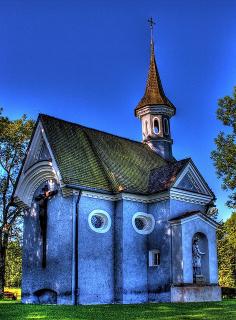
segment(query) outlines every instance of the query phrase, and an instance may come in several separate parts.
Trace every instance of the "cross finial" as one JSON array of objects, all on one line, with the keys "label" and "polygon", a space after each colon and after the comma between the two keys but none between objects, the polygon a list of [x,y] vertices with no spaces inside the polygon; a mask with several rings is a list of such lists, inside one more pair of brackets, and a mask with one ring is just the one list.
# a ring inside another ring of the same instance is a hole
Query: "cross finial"
[{"label": "cross finial", "polygon": [[153,41],[153,29],[155,24],[156,24],[152,17],[148,19],[148,23],[150,24],[151,36],[151,44]]}]

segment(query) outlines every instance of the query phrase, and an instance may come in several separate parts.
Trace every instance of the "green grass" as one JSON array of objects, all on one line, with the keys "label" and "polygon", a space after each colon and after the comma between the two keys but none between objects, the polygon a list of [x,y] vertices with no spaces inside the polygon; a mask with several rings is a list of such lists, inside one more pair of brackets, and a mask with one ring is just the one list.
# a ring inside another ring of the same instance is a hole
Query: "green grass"
[{"label": "green grass", "polygon": [[201,319],[224,320],[236,320],[236,300],[225,300],[221,302],[173,304],[153,304],[131,305],[111,305],[89,306],[63,306],[29,305],[23,305],[19,302],[3,301],[0,302],[0,320],[26,320],[35,319],[58,320],[96,320],[94,319],[103,320],[113,319],[118,320],[184,320],[188,319],[195,320]]}]

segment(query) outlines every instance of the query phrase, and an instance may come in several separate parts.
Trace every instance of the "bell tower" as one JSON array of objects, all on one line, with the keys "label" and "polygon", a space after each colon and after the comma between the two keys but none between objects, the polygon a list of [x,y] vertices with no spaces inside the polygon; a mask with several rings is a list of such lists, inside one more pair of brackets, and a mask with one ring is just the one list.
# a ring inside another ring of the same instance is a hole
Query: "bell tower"
[{"label": "bell tower", "polygon": [[153,35],[153,27],[155,23],[152,18],[147,21],[150,23],[151,33],[151,56],[149,69],[145,92],[143,97],[135,109],[135,116],[141,120],[142,126],[142,141],[148,145],[153,150],[166,160],[173,160],[172,151],[172,145],[173,141],[171,138],[170,123],[170,119],[176,112],[176,108],[165,95],[161,82],[156,63],[155,57]]}]

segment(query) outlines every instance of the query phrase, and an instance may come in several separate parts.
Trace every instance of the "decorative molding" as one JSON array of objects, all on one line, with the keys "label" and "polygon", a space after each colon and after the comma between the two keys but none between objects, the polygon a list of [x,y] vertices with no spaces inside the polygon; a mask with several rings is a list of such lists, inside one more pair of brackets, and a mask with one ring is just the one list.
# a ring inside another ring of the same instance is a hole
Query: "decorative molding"
[{"label": "decorative molding", "polygon": [[192,203],[196,204],[205,205],[209,203],[212,199],[213,197],[209,195],[206,195],[188,191],[186,191],[176,188],[171,188],[170,191],[170,199],[175,200],[177,200]]},{"label": "decorative molding", "polygon": [[167,106],[163,105],[152,105],[150,106],[146,106],[138,110],[137,109],[137,114],[138,118],[140,118],[145,115],[148,114],[161,114],[166,115],[170,117],[171,117],[175,114],[175,110]]},{"label": "decorative molding", "polygon": [[183,178],[187,175],[186,174],[190,173],[190,174],[195,180],[197,185],[198,183],[199,187],[202,191],[202,193],[203,193],[212,197],[212,192],[209,188],[204,180],[198,173],[191,162],[189,162],[182,172],[181,172],[179,176],[176,180],[173,186],[173,188],[178,188],[178,186]]},{"label": "decorative molding", "polygon": [[204,195],[192,192],[185,191],[175,188],[173,188],[168,191],[151,195],[138,195],[127,193],[122,193],[114,195],[110,195],[88,191],[82,191],[82,196],[110,201],[115,201],[124,200],[145,203],[153,203],[162,201],[169,200],[169,199],[182,201],[196,204],[205,205],[209,203],[212,199],[212,196]]},{"label": "decorative molding", "polygon": [[[50,146],[43,128],[41,122],[39,122],[36,129],[29,149],[26,158],[20,177],[15,190],[14,197],[15,203],[21,207],[30,207],[32,201],[33,195],[37,188],[44,182],[48,180],[54,180],[60,184],[61,180],[61,176]],[[34,155],[37,155],[44,141],[45,143],[50,155],[51,160],[42,160],[34,163]]]},{"label": "decorative molding", "polygon": [[33,165],[27,170],[21,174],[16,190],[14,195],[16,203],[23,203],[27,207],[31,207],[33,196],[38,187],[44,182],[50,180],[54,180],[58,183],[59,181],[56,173],[53,167],[51,162],[47,161],[41,161]]},{"label": "decorative molding", "polygon": [[170,223],[172,226],[181,225],[188,223],[192,221],[200,219],[201,220],[205,223],[206,223],[215,229],[219,228],[218,227],[218,223],[211,219],[209,219],[205,216],[199,211],[198,213],[197,211],[194,215],[187,217],[180,218],[178,221],[176,217],[176,220],[172,221],[170,221]]}]

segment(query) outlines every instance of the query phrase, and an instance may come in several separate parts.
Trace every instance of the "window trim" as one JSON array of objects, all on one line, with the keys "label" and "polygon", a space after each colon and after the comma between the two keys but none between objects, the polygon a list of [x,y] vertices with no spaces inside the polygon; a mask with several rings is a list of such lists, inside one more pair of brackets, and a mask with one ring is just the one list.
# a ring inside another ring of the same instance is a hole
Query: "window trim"
[{"label": "window trim", "polygon": [[[89,226],[94,232],[99,233],[104,233],[108,232],[111,226],[111,218],[109,214],[105,211],[100,209],[96,209],[89,213],[88,218],[88,222]],[[92,223],[92,217],[96,215],[101,216],[101,217],[106,219],[105,225],[103,227],[99,228],[95,228]]]},{"label": "window trim", "polygon": [[[153,131],[155,135],[159,135],[160,133],[160,119],[156,117],[154,118],[153,119]],[[155,129],[155,125],[154,124],[156,120],[158,123],[158,131],[156,134]]]},{"label": "window trim", "polygon": [[[143,212],[138,212],[134,214],[132,218],[132,225],[135,231],[140,234],[145,235],[149,234],[154,230],[155,224],[155,220],[153,215],[152,214],[148,214]],[[135,219],[138,218],[138,217],[146,219],[146,220],[149,219],[149,225],[151,221],[151,226],[148,228],[141,230],[136,227],[135,223]]]},{"label": "window trim", "polygon": [[[158,249],[152,249],[154,250],[149,250],[149,267],[156,267],[160,266],[160,250]],[[154,255],[157,254],[158,256],[158,262],[159,262],[158,264],[154,264]]]}]

